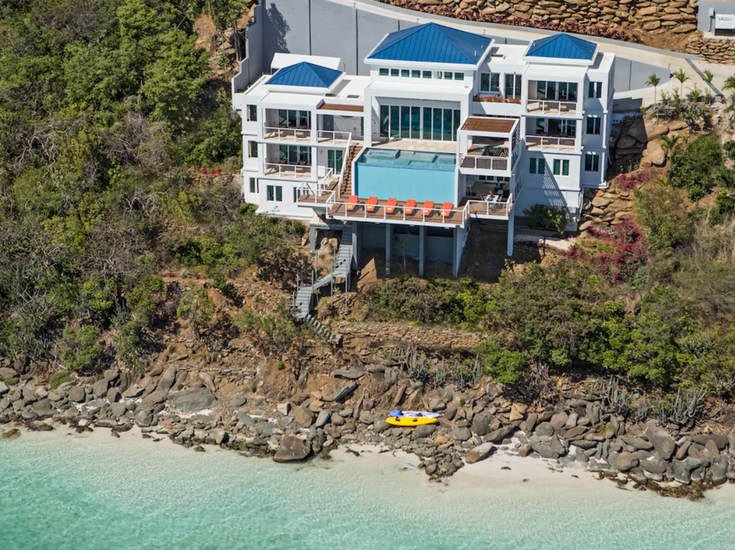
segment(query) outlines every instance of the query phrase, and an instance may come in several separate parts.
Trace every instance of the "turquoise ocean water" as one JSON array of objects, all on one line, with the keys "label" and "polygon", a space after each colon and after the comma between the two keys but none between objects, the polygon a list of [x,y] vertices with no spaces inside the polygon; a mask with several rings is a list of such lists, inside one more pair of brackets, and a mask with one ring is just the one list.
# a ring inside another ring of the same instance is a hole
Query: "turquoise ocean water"
[{"label": "turquoise ocean water", "polygon": [[65,429],[49,434],[24,434],[18,441],[0,441],[0,550],[28,549],[69,550],[98,549],[416,549],[721,548],[735,548],[735,493],[728,488],[708,493],[705,501],[695,502],[662,498],[652,494],[617,490],[608,482],[589,481],[575,488],[573,484],[539,485],[517,482],[490,486],[475,478],[444,484],[429,483],[425,475],[396,460],[351,458],[289,466],[218,450],[198,453],[149,441],[126,441],[92,435],[65,436]]}]

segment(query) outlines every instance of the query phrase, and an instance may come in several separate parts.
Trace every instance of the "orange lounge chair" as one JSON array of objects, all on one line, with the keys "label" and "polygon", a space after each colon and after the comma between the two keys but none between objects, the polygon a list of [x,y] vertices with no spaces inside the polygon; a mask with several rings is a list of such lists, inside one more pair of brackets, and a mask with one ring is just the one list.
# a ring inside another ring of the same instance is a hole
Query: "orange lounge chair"
[{"label": "orange lounge chair", "polygon": [[408,215],[412,215],[416,206],[416,202],[414,199],[410,199],[406,201],[405,214]]},{"label": "orange lounge chair", "polygon": [[425,201],[423,211],[423,215],[428,217],[431,213],[434,207],[434,201]]},{"label": "orange lounge chair", "polygon": [[389,198],[387,203],[386,212],[388,214],[392,214],[395,210],[397,203],[397,199],[393,198]]},{"label": "orange lounge chair", "polygon": [[357,205],[358,201],[358,196],[356,195],[350,195],[348,203],[346,209],[347,211],[351,211],[355,209]]},{"label": "orange lounge chair", "polygon": [[376,210],[378,198],[376,197],[369,197],[367,205],[367,210],[368,212],[372,212]]},{"label": "orange lounge chair", "polygon": [[442,208],[442,217],[446,217],[446,216],[450,215],[453,205],[451,202],[444,202]]}]

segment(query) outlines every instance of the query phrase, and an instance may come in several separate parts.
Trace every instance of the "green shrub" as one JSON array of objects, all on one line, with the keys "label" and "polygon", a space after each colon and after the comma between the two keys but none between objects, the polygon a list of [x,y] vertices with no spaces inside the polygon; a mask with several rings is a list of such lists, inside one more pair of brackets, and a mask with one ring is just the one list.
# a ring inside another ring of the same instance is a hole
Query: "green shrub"
[{"label": "green shrub", "polygon": [[671,165],[669,172],[669,178],[673,186],[687,189],[687,193],[691,201],[696,201],[708,194],[717,181],[717,174],[723,164],[722,148],[716,135],[699,136],[685,148],[677,149],[672,152]]},{"label": "green shrub", "polygon": [[71,370],[79,371],[92,369],[102,359],[104,352],[102,346],[96,343],[100,336],[100,332],[95,326],[86,326],[76,329],[71,326],[67,326],[63,332],[63,339],[60,345],[61,349],[61,358],[64,363]]},{"label": "green shrub", "polygon": [[501,348],[496,337],[492,336],[477,348],[476,351],[484,361],[485,367],[485,374],[492,376],[497,382],[508,384],[514,384],[522,381],[528,372],[530,366],[527,357],[522,353]]},{"label": "green shrub", "polygon": [[13,378],[9,378],[4,380],[4,381],[7,385],[12,386],[17,385],[19,382],[19,378],[15,377]]},{"label": "green shrub", "polygon": [[536,204],[525,210],[523,212],[527,219],[528,224],[530,228],[541,228],[555,232],[561,236],[566,230],[568,221],[566,212],[563,208],[555,207],[550,207],[540,204]]},{"label": "green shrub", "polygon": [[687,238],[692,232],[692,223],[688,215],[682,198],[677,191],[659,180],[658,185],[646,190],[634,190],[634,207],[636,211],[638,220],[647,233],[648,241],[653,248],[660,251],[670,250]]},{"label": "green shrub", "polygon": [[52,389],[57,389],[61,385],[67,382],[73,381],[74,377],[68,372],[57,372],[52,375],[49,379],[49,387]]}]

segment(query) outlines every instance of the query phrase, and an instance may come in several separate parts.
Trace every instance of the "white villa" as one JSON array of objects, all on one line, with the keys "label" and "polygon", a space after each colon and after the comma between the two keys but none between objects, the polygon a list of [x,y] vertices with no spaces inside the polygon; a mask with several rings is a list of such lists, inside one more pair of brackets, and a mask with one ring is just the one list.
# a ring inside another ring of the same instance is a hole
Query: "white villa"
[{"label": "white villa", "polygon": [[570,229],[577,228],[585,187],[604,188],[611,129],[614,54],[599,52],[596,44],[562,33],[534,41],[529,46],[496,45],[491,38],[431,23],[387,34],[364,59],[370,76],[345,75],[341,59],[276,53],[271,65],[274,74],[262,76],[245,91],[233,96],[234,107],[242,114],[244,143],[243,190],[246,201],[258,205],[259,213],[311,220],[313,224],[342,225],[352,233],[357,253],[364,248],[385,249],[387,259],[402,253],[418,259],[420,276],[427,260],[448,261],[456,277],[462,253],[473,220],[494,220],[508,225],[507,254],[513,255],[514,218],[536,203],[567,209]]}]

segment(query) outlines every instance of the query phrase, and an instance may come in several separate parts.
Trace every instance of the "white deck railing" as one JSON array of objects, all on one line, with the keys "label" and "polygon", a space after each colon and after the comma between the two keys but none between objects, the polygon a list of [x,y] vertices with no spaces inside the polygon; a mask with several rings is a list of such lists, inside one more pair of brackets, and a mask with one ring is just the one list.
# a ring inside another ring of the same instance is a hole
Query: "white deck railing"
[{"label": "white deck railing", "polygon": [[272,176],[302,179],[311,179],[311,165],[296,165],[272,163],[265,163],[265,176]]},{"label": "white deck railing", "polygon": [[577,108],[577,102],[547,100],[529,99],[527,105],[527,112],[537,114],[540,112],[542,114],[576,114]]},{"label": "white deck railing", "polygon": [[460,169],[484,170],[507,171],[510,169],[509,163],[510,159],[506,157],[480,156],[478,155],[462,155],[460,158]]},{"label": "white deck railing", "polygon": [[343,141],[347,141],[352,137],[350,132],[339,131],[317,130],[317,142],[326,142]]},{"label": "white deck railing", "polygon": [[526,145],[528,149],[537,148],[544,150],[562,151],[563,150],[574,150],[576,146],[576,138],[574,137],[528,135],[526,135]]},{"label": "white deck railing", "polygon": [[311,129],[268,127],[264,127],[264,139],[298,143],[307,142],[311,141]]},{"label": "white deck railing", "polygon": [[466,205],[469,210],[471,215],[480,216],[494,216],[509,217],[513,206],[513,194],[511,193],[506,202],[483,200],[485,201],[469,200]]}]

